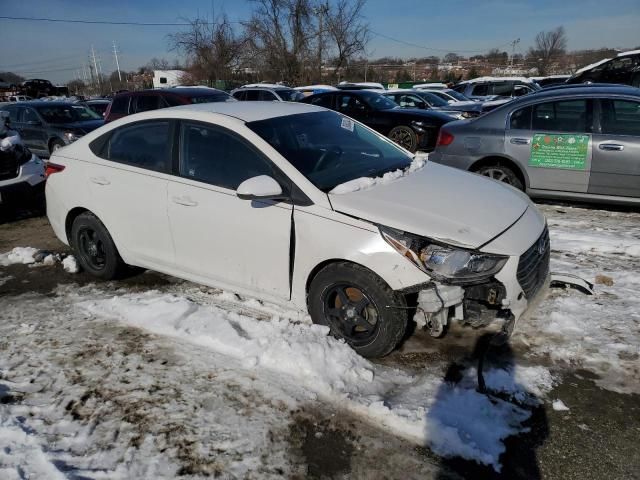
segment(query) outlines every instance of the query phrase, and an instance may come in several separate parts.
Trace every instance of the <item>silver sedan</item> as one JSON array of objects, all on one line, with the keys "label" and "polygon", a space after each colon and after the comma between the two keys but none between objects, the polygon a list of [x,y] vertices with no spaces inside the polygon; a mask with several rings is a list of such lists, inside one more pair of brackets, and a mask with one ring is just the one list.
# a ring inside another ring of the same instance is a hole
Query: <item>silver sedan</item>
[{"label": "silver sedan", "polygon": [[509,103],[476,119],[449,123],[442,128],[435,151],[430,156],[430,160],[490,177],[509,184],[528,193],[531,197],[571,199],[610,203],[640,204],[640,89],[622,86],[586,86],[575,88],[561,88],[535,93]]}]

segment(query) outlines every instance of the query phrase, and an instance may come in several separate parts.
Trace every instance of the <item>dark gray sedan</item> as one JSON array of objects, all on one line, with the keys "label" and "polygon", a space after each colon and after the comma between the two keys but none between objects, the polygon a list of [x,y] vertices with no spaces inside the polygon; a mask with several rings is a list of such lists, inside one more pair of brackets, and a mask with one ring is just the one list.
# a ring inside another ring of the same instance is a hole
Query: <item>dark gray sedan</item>
[{"label": "dark gray sedan", "polygon": [[428,157],[432,161],[485,175],[525,191],[532,197],[573,199],[610,203],[640,204],[640,89],[622,86],[596,87],[588,87],[542,91],[511,102],[476,119],[450,123],[442,127],[435,151]]}]

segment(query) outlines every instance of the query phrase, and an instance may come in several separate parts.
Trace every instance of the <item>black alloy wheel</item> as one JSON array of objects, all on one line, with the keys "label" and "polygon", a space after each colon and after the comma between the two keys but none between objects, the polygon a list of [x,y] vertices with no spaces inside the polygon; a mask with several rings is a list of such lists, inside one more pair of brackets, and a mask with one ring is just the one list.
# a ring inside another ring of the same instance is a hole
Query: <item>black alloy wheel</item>
[{"label": "black alloy wheel", "polygon": [[337,284],[327,289],[323,301],[325,315],[331,328],[349,343],[355,345],[369,342],[375,335],[379,314],[377,306],[363,291],[353,285],[345,284]]}]

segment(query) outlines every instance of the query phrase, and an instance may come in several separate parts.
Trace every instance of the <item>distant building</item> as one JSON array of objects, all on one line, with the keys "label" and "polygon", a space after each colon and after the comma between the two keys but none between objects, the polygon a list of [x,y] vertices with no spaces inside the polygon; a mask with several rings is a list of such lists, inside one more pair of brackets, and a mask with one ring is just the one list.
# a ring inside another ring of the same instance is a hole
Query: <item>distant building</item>
[{"label": "distant building", "polygon": [[182,83],[182,77],[187,74],[182,70],[154,70],[153,81],[153,88],[163,88],[176,86],[180,86]]}]

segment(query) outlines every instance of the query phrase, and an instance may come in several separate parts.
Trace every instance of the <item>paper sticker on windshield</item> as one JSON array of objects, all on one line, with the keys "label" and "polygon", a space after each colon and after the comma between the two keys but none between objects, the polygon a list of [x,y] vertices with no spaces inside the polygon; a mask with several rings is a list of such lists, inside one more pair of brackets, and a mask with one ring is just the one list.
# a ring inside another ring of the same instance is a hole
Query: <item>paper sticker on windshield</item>
[{"label": "paper sticker on windshield", "polygon": [[352,132],[354,131],[354,121],[346,117],[343,117],[341,121],[341,127]]},{"label": "paper sticker on windshield", "polygon": [[533,135],[530,157],[528,165],[534,167],[567,169],[574,170],[585,170],[590,143],[590,135],[552,134],[537,133]]}]

